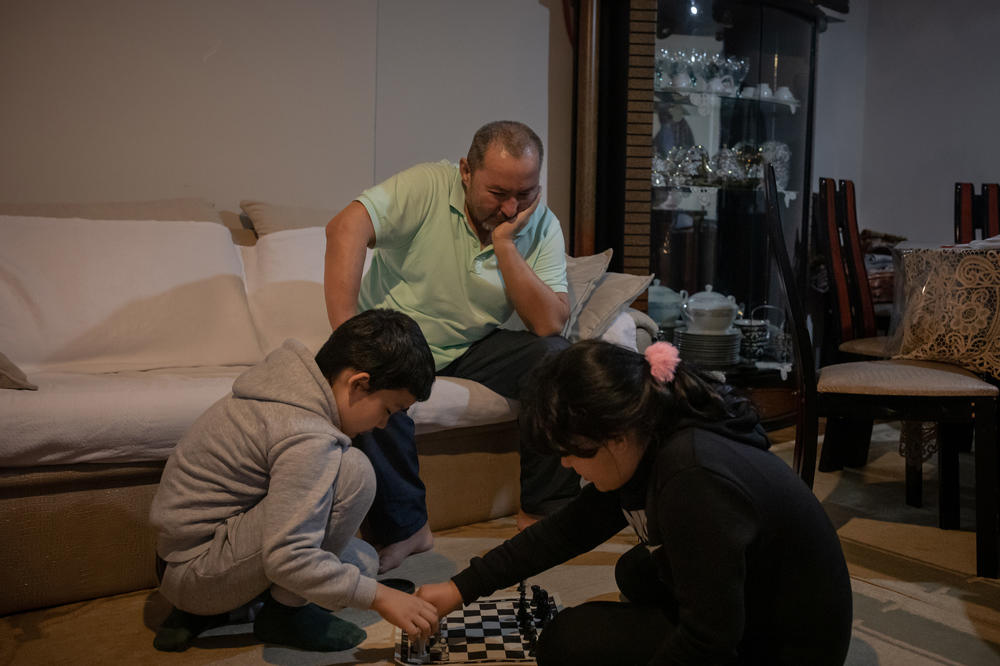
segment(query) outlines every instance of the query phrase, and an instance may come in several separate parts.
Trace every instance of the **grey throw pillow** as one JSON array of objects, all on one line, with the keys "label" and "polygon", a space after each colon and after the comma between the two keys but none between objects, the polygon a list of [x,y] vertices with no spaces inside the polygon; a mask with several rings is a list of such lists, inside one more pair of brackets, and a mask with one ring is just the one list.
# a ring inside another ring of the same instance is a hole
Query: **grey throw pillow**
[{"label": "grey throw pillow", "polygon": [[[608,249],[598,254],[579,257],[566,256],[568,294],[570,309],[570,314],[561,335],[567,336],[575,325],[577,316],[594,289],[599,278],[603,275],[612,256],[612,250]],[[527,329],[515,310],[508,320],[500,327],[507,330],[523,331]]]},{"label": "grey throw pillow", "polygon": [[636,275],[608,272],[598,280],[592,293],[577,316],[575,324],[566,337],[572,342],[601,336],[621,313],[647,288],[652,280],[653,275]]}]

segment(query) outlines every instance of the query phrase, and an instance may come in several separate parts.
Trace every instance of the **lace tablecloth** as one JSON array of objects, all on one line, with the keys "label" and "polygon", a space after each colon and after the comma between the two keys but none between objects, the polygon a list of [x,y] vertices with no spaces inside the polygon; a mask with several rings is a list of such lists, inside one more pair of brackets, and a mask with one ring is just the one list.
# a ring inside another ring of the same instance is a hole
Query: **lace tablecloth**
[{"label": "lace tablecloth", "polygon": [[1000,378],[1000,249],[963,247],[937,248],[899,246],[895,251],[897,271],[897,304],[901,305],[895,335],[898,350],[894,358],[943,361],[956,364],[977,373]]}]

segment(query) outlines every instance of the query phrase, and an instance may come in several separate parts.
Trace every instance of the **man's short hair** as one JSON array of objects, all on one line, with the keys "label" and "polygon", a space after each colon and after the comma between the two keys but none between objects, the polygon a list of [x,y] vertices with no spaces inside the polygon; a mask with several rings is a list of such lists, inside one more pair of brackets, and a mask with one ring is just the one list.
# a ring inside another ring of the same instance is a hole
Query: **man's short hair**
[{"label": "man's short hair", "polygon": [[369,373],[369,391],[406,389],[420,402],[429,397],[435,374],[435,367],[432,353],[420,328],[412,318],[402,313],[388,309],[373,309],[358,314],[341,324],[331,335],[316,355],[315,360],[324,376],[331,382],[344,368]]},{"label": "man's short hair", "polygon": [[486,151],[492,144],[497,143],[514,157],[521,157],[527,149],[534,150],[538,158],[538,167],[541,168],[544,151],[541,140],[535,132],[525,124],[517,121],[494,121],[483,126],[475,134],[467,156],[467,160],[470,170],[474,171],[482,165]]}]

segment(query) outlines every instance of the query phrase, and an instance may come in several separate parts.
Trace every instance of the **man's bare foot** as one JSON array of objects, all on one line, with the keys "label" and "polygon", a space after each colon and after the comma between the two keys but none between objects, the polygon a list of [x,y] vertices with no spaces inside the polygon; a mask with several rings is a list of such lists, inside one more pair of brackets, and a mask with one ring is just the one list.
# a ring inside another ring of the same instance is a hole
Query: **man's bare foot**
[{"label": "man's bare foot", "polygon": [[390,544],[378,550],[380,560],[379,573],[383,573],[399,566],[409,555],[430,550],[433,546],[433,536],[428,524],[426,524],[409,537],[401,541]]},{"label": "man's bare foot", "polygon": [[527,513],[522,510],[519,510],[516,517],[516,524],[519,531],[521,531],[538,521],[541,520],[542,516]]}]

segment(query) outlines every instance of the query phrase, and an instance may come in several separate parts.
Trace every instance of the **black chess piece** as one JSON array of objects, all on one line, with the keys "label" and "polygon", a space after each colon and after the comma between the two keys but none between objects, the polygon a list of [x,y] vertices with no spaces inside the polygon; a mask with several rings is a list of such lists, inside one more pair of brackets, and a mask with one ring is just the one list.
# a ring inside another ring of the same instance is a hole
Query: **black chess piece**
[{"label": "black chess piece", "polygon": [[546,590],[537,585],[532,586],[533,593],[532,604],[535,618],[540,621],[546,619],[548,612],[550,598]]}]

